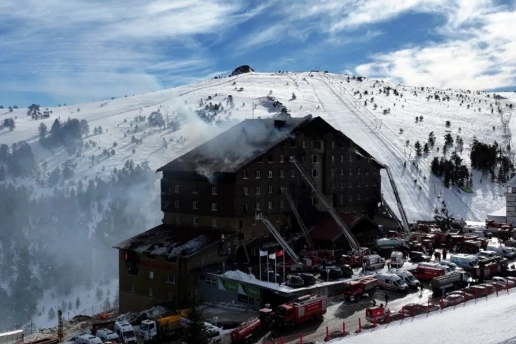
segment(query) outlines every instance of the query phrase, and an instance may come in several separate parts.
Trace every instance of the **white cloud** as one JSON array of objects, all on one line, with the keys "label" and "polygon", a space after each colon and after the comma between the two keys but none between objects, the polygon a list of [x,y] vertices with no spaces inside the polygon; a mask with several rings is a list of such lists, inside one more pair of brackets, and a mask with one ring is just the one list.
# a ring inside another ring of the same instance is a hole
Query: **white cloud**
[{"label": "white cloud", "polygon": [[[404,84],[434,86],[445,88],[492,89],[516,84],[516,11],[505,10],[496,12],[491,7],[483,10],[486,14],[475,19],[475,26],[463,19],[462,26],[455,27],[462,35],[453,32],[441,43],[429,43],[384,54],[371,55],[373,62],[360,65],[356,67],[356,72],[362,75],[381,78],[389,78]],[[473,9],[468,13],[476,13]]]},{"label": "white cloud", "polygon": [[246,8],[242,2],[219,0],[212,1],[190,0],[161,1],[157,0],[138,1],[134,0],[115,1],[57,0],[18,0],[2,2],[0,6],[0,31],[2,35],[0,42],[0,53],[0,90],[27,92],[43,92],[68,102],[74,99],[97,98],[154,90],[162,87],[163,82],[174,82],[178,74],[188,74],[192,77],[213,73],[213,61],[197,38],[219,34],[252,16],[256,12],[244,12]]}]

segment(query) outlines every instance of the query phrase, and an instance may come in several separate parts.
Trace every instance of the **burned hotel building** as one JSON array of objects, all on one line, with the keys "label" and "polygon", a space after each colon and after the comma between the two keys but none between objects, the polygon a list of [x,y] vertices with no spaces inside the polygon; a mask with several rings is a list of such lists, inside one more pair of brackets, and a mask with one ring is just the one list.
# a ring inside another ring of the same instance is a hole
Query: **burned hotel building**
[{"label": "burned hotel building", "polygon": [[[148,308],[154,304],[168,301],[179,304],[187,298],[196,279],[191,274],[209,264],[219,264],[235,257],[239,247],[244,244],[251,255],[269,235],[267,227],[255,216],[259,213],[265,217],[282,233],[295,233],[299,227],[284,193],[288,192],[304,222],[313,232],[316,244],[322,248],[345,249],[345,239],[339,244],[335,238],[341,234],[329,220],[327,210],[307,181],[307,177],[342,216],[361,243],[368,244],[374,240],[377,228],[372,220],[381,198],[381,165],[367,152],[320,117],[307,116],[303,118],[251,119],[244,120],[212,139],[158,169],[162,173],[161,186],[161,209],[164,213],[163,224],[118,244],[120,263],[120,311]],[[352,227],[354,223],[362,223],[359,232]],[[292,161],[298,162],[299,170]]]}]

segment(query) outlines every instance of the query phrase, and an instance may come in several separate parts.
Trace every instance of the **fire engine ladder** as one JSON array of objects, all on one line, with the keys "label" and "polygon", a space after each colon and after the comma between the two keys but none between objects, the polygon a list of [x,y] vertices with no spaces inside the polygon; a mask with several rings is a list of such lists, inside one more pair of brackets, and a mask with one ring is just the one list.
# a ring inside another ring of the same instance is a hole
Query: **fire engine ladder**
[{"label": "fire engine ladder", "polygon": [[256,215],[256,218],[262,221],[284,250],[295,262],[299,262],[299,258],[297,255],[284,239],[281,235],[272,224],[269,220],[264,217],[261,213],[260,213]]},{"label": "fire engine ladder", "polygon": [[285,196],[300,226],[303,235],[309,249],[312,250],[314,246],[313,242],[304,223],[301,218],[289,193],[287,189],[283,187],[281,189],[282,192]]},{"label": "fire engine ladder", "polygon": [[356,239],[349,230],[340,217],[329,202],[326,199],[322,193],[317,189],[312,181],[305,172],[299,164],[294,160],[291,161],[294,165],[300,172],[312,189],[317,195],[318,197],[327,209],[330,214],[334,219],[342,231],[349,243],[352,250],[356,252],[360,252],[360,245]]},{"label": "fire engine ladder", "polygon": [[409,236],[410,238],[410,230],[407,217],[402,204],[397,188],[389,167],[385,165],[384,166],[387,172],[390,183],[394,193],[397,204],[401,217],[403,225],[403,228],[408,238]]},{"label": "fire engine ladder", "polygon": [[381,196],[381,200],[384,207],[387,212],[398,224],[400,228],[404,228],[403,224],[399,219],[399,218],[393,211],[386,201],[383,196]]}]

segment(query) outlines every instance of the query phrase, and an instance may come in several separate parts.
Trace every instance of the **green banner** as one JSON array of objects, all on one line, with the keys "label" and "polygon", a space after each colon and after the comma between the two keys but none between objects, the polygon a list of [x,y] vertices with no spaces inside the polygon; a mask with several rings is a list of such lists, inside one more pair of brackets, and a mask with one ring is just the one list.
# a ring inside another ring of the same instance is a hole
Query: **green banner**
[{"label": "green banner", "polygon": [[238,292],[238,282],[229,280],[221,280],[223,286],[226,291],[234,292]]},{"label": "green banner", "polygon": [[242,286],[248,296],[256,298],[259,298],[260,291],[259,287],[252,285],[245,285],[243,284]]}]

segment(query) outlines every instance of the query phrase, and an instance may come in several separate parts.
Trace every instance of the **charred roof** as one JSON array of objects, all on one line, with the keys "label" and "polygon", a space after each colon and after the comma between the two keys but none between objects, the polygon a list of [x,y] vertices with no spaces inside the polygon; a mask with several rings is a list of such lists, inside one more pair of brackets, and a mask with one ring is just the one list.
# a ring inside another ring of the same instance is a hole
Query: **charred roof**
[{"label": "charred roof", "polygon": [[[355,153],[367,157],[372,157],[369,153],[357,145],[341,132],[336,129],[320,117],[313,117],[309,115],[304,117],[294,118],[284,118],[246,119],[217,136],[158,169],[157,172],[167,171],[182,172],[196,171],[203,175],[211,173],[234,173],[258,156],[263,154],[285,139],[294,137],[298,132],[303,132],[310,137],[323,137],[329,130],[334,130],[352,144]],[[379,163],[380,167],[385,167]],[[373,162],[377,161],[373,158]]]},{"label": "charred roof", "polygon": [[208,229],[196,228],[182,228],[164,225],[162,224],[137,235],[122,242],[114,246],[114,248],[128,250],[153,255],[162,255],[168,258],[179,257],[190,257],[201,251],[205,248],[221,241],[223,235],[228,239],[230,235]]}]

